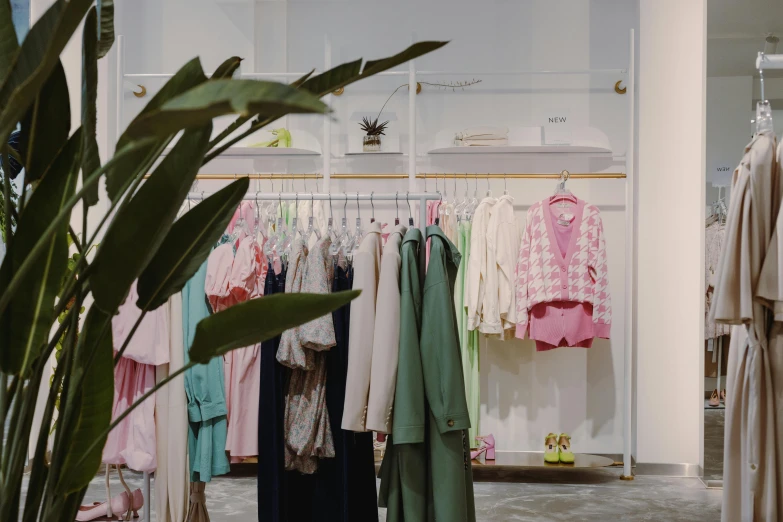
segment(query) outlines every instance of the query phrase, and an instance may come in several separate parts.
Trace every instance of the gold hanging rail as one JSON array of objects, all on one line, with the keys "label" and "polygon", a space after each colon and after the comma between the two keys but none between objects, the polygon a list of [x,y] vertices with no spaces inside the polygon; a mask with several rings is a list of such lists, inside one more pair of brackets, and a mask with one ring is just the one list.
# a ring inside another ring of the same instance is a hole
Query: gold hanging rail
[{"label": "gold hanging rail", "polygon": [[[548,173],[491,173],[459,174],[435,173],[423,173],[415,175],[417,179],[541,179],[560,179],[562,174]],[[321,174],[264,173],[264,174],[252,173],[254,174],[197,174],[197,180],[227,180],[245,177],[252,179],[301,180],[324,179]],[[357,173],[338,173],[330,175],[330,179],[409,179],[408,174],[394,173],[365,174]],[[570,173],[569,179],[626,179],[626,173]]]}]

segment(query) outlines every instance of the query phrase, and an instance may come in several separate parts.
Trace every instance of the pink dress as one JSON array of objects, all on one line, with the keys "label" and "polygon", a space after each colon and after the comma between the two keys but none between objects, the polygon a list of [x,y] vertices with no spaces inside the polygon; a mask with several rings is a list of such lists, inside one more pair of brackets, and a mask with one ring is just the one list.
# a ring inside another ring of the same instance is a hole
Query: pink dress
[{"label": "pink dress", "polygon": [[[157,365],[169,363],[169,324],[165,305],[147,313],[134,334],[122,356],[144,364]],[[129,294],[118,310],[118,314],[112,318],[112,330],[114,347],[117,351],[121,348],[141,314],[141,310],[135,305],[138,299],[137,284],[134,280],[130,288]]]},{"label": "pink dress", "polygon": [[[260,382],[260,344],[234,350],[224,355],[224,367],[228,421],[226,448],[230,455],[232,462],[240,462],[245,458],[258,455],[257,435]],[[208,260],[205,291],[215,313],[237,304],[246,301],[253,295],[261,295],[264,291],[257,288],[260,275],[267,273],[258,264],[265,265],[263,253],[254,238],[246,236],[240,240],[235,253],[231,244],[220,245],[213,251]]]},{"label": "pink dress", "polygon": [[[156,469],[155,398],[153,394],[133,411],[114,429],[110,432],[103,450],[103,462],[110,464],[125,464],[132,470],[150,472]],[[114,370],[115,379],[114,400],[112,414],[112,421],[115,419],[144,394],[155,386],[155,366],[143,364],[121,356]]]},{"label": "pink dress", "polygon": [[[112,420],[116,418],[138,399],[155,386],[155,366],[169,363],[169,344],[170,326],[167,306],[162,306],[145,315],[114,370],[115,381]],[[154,394],[128,415],[109,435],[103,451],[103,461],[110,464],[126,464],[129,468],[139,471],[152,471],[156,470],[155,399]],[[138,297],[135,281],[125,301],[119,308],[118,313],[112,320],[113,345],[116,352],[121,348],[141,314],[136,305]]]}]

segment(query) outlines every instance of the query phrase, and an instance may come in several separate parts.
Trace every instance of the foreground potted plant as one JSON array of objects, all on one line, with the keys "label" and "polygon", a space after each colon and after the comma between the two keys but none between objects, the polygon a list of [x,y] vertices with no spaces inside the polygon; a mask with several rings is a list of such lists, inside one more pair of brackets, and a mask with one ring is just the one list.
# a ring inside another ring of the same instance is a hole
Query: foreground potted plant
[{"label": "foreground potted plant", "polygon": [[[230,57],[207,78],[197,58],[187,63],[161,88],[118,139],[115,155],[102,164],[96,139],[97,60],[105,56],[113,44],[113,1],[58,0],[44,13],[19,46],[12,22],[10,0],[0,0],[0,158],[5,166],[12,157],[23,166],[27,188],[14,202],[9,175],[3,175],[3,218],[7,250],[0,269],[0,507],[0,521],[74,520],[88,485],[98,469],[107,434],[123,417],[112,420],[113,372],[115,358],[110,321],[136,279],[142,315],[162,305],[194,275],[225,228],[248,187],[248,179],[238,179],[177,218],[177,213],[200,168],[237,142],[288,113],[329,113],[319,98],[340,88],[443,46],[443,42],[421,42],[392,57],[365,63],[358,59],[317,75],[307,74],[290,85],[231,78],[242,59]],[[159,383],[150,394],[189,368],[234,349],[254,344],[347,304],[358,292],[325,295],[290,294],[251,300],[205,318],[199,324],[189,353],[191,362]],[[72,131],[68,88],[59,53],[84,21],[81,126]],[[29,441],[41,378],[58,343],[61,350],[36,441]],[[97,201],[99,183],[105,183],[110,204],[93,231],[85,227]],[[212,137],[212,119],[227,114],[239,115],[231,127]],[[21,495],[24,467],[30,443],[35,448],[26,498]],[[9,136],[19,125],[25,138],[17,151],[6,145]],[[84,223],[79,234],[68,225],[75,211]],[[80,254],[69,268],[68,237]],[[182,135],[165,158],[157,160],[178,134]],[[98,233],[102,235],[94,255],[87,256],[88,245],[97,244]],[[52,427],[58,394],[60,416]],[[83,323],[78,314],[89,302]]]}]

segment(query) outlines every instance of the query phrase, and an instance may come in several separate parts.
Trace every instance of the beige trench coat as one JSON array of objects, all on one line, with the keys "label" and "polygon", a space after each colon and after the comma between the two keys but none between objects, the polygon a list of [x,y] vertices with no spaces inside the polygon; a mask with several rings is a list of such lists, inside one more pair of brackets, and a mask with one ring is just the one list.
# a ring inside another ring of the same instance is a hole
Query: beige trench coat
[{"label": "beige trench coat", "polygon": [[353,289],[362,291],[361,295],[350,304],[351,319],[349,330],[348,364],[346,380],[345,400],[342,421],[342,429],[357,432],[366,432],[366,421],[372,363],[372,357],[376,312],[376,300],[380,275],[382,241],[380,222],[374,222],[362,240],[359,249],[354,254],[353,268],[354,272]]},{"label": "beige trench coat", "polygon": [[[775,418],[776,404],[772,362],[781,358],[777,354],[770,358],[770,350],[783,345],[775,336],[769,337],[773,314],[768,309],[769,299],[759,298],[762,294],[769,294],[774,287],[765,278],[765,284],[759,285],[781,199],[777,162],[775,158],[776,140],[772,135],[762,134],[756,136],[745,149],[744,157],[734,174],[724,247],[719,268],[711,316],[718,322],[738,325],[733,328],[727,375],[727,399],[724,456],[724,483],[722,522],[778,521],[781,511],[780,443]],[[770,253],[777,249],[773,244]]]}]

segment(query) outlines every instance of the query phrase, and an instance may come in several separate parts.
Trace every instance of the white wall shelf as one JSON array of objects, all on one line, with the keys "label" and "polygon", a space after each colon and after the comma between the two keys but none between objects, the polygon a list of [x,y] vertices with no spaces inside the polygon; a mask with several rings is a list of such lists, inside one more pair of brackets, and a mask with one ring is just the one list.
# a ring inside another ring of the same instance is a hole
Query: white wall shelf
[{"label": "white wall shelf", "polygon": [[430,154],[534,154],[538,153],[549,154],[581,154],[604,155],[611,155],[612,151],[608,148],[588,146],[548,146],[544,145],[540,146],[510,146],[461,146],[445,147],[433,149],[428,152]]},{"label": "white wall shelf", "polygon": [[[230,147],[221,153],[220,157],[243,158],[272,157],[305,156],[321,156],[320,152],[311,150],[291,147],[287,148],[279,147]],[[164,155],[169,153],[171,149],[169,147],[164,153]]]},{"label": "white wall shelf", "polygon": [[346,152],[344,156],[381,156],[398,155],[402,155],[403,153],[399,151],[388,151],[370,152],[359,151],[355,152]]}]

